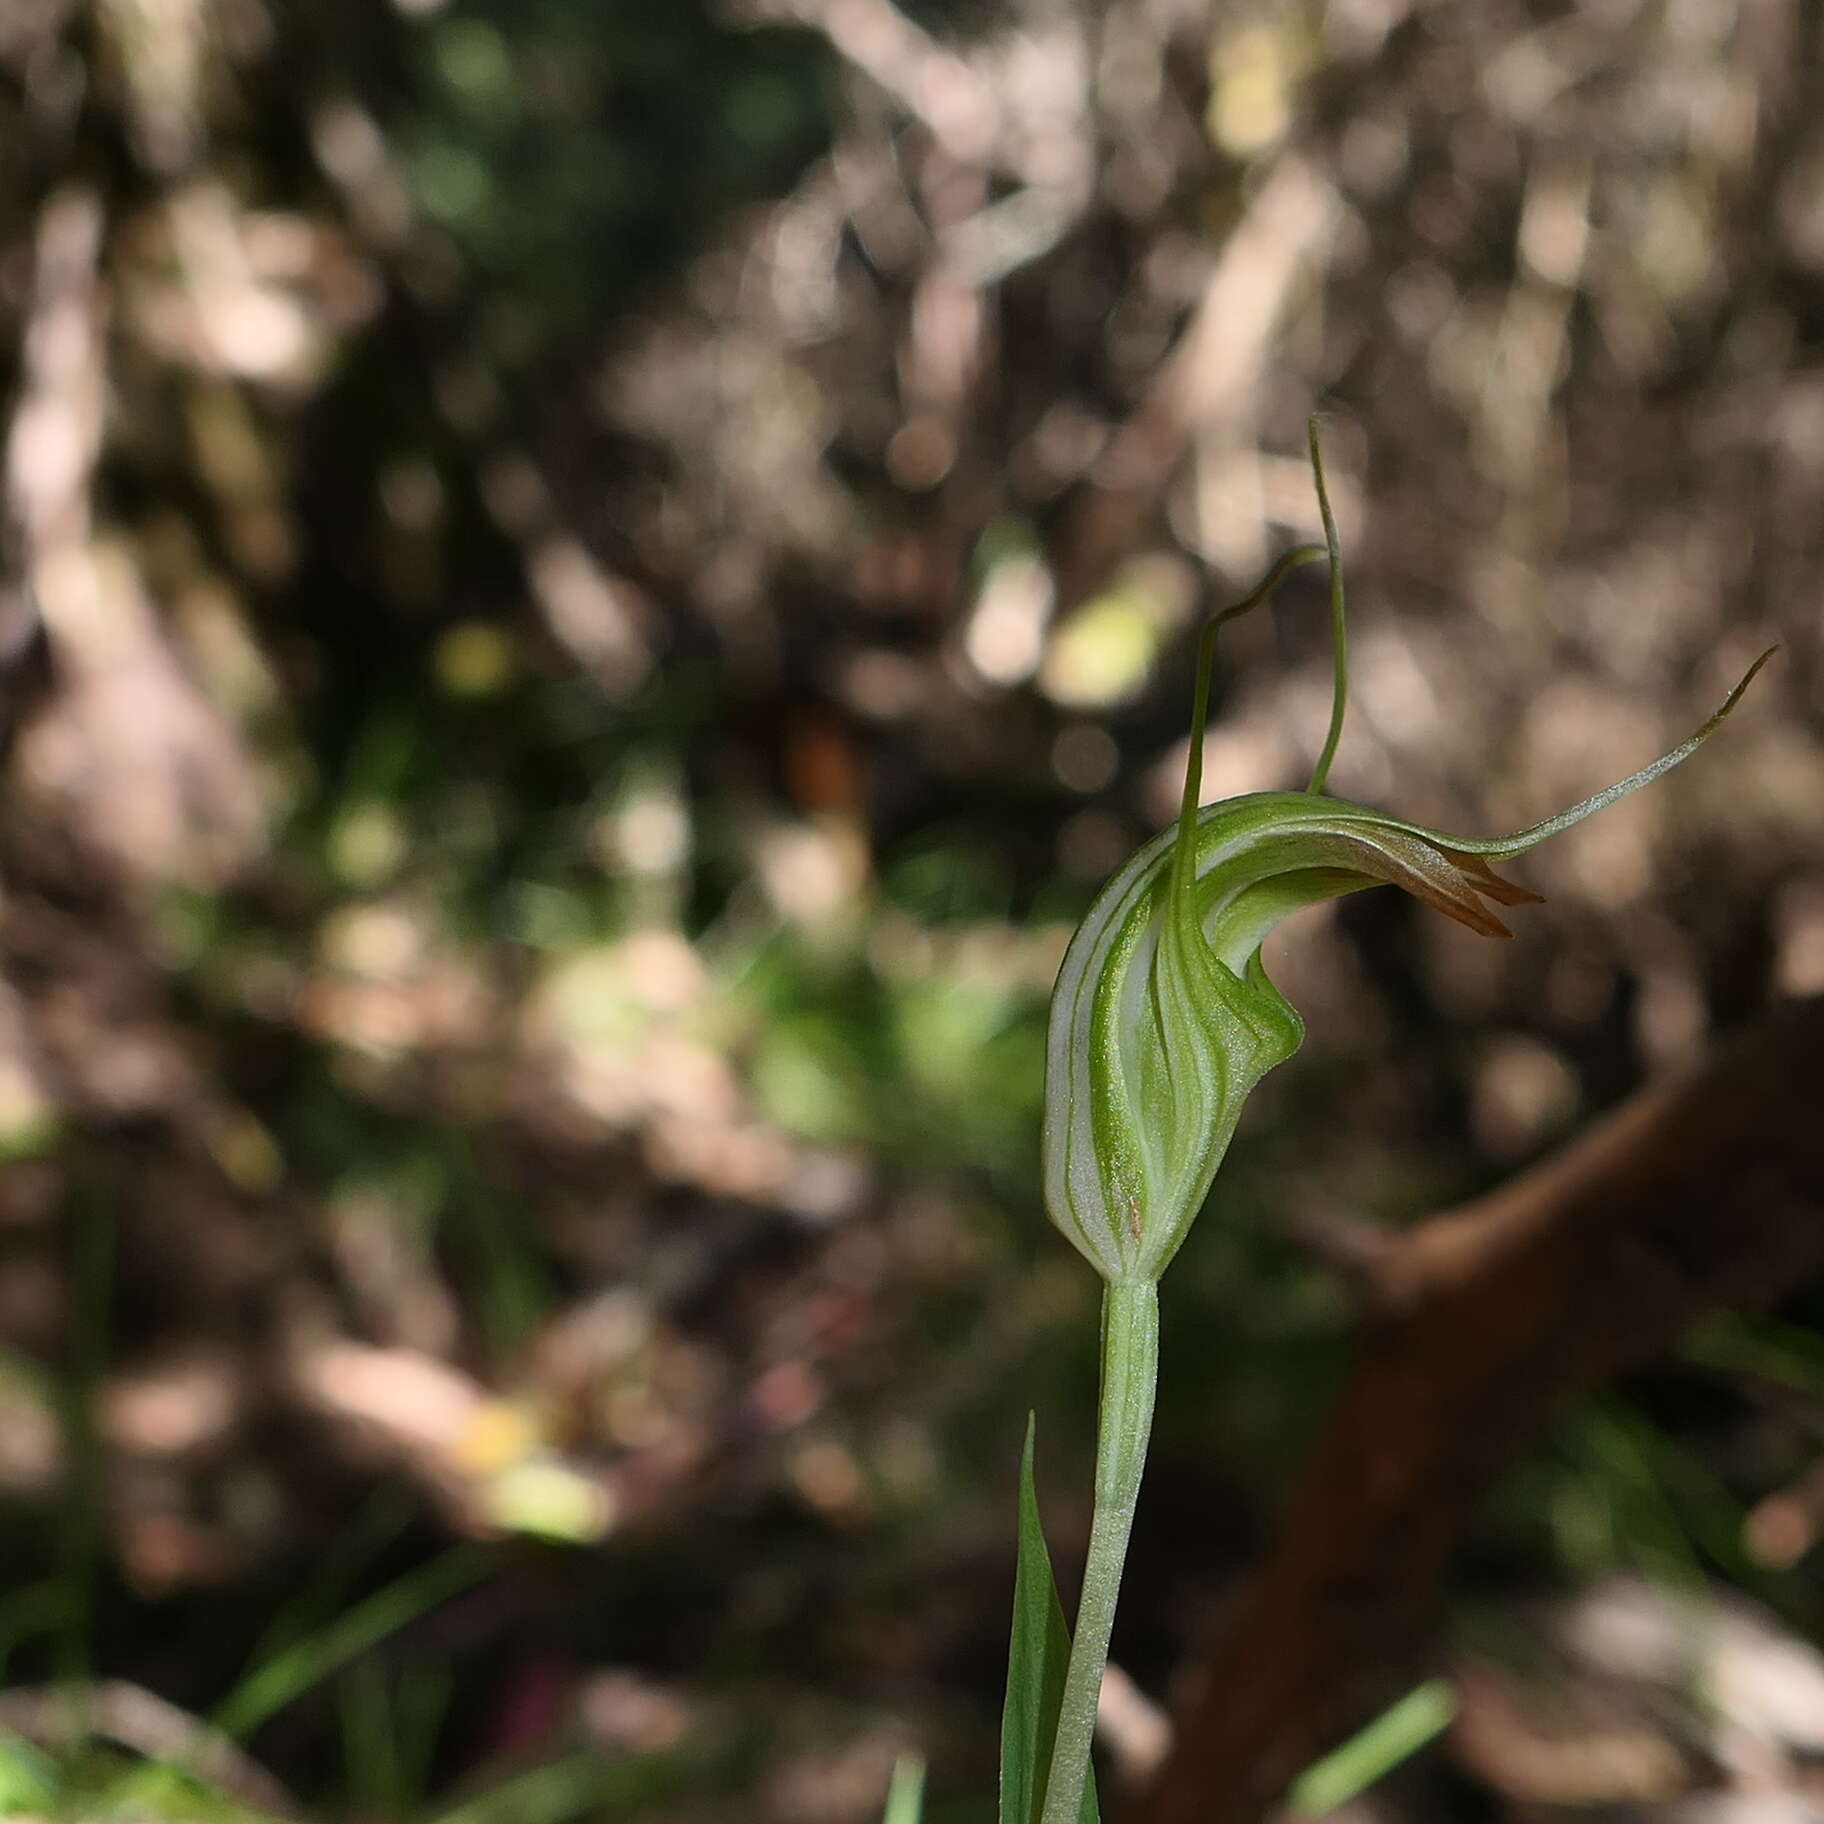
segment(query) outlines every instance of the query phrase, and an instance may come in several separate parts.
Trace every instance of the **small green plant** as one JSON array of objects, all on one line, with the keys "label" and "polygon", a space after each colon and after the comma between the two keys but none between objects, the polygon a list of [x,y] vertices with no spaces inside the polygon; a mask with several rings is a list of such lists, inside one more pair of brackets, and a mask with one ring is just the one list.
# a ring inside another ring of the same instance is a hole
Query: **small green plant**
[{"label": "small green plant", "polygon": [[[1043,1145],[1044,1189],[1051,1220],[1104,1279],[1098,1445],[1091,1530],[1075,1630],[1065,1626],[1034,1496],[1030,1424],[1020,1478],[1017,1570],[1002,1741],[1000,1824],[1081,1824],[1098,1816],[1090,1758],[1096,1708],[1151,1426],[1157,1373],[1159,1280],[1205,1201],[1250,1090],[1302,1043],[1304,1023],[1267,978],[1259,953],[1265,935],[1294,910],[1380,884],[1396,885],[1481,934],[1509,935],[1494,907],[1537,902],[1538,896],[1501,878],[1490,864],[1517,856],[1663,774],[1693,753],[1731,712],[1770,653],[1763,653],[1715,713],[1685,743],[1578,804],[1506,837],[1457,838],[1328,796],[1324,789],[1346,712],[1345,586],[1314,419],[1307,440],[1326,542],[1288,551],[1245,598],[1208,620],[1198,647],[1190,748],[1177,823],[1141,849],[1103,888],[1068,948],[1055,988],[1049,1024]],[[1262,604],[1295,566],[1327,559],[1335,678],[1331,721],[1307,790],[1255,794],[1201,806],[1201,756],[1215,638],[1223,623]],[[1437,1692],[1426,1686],[1417,1724],[1403,1711],[1339,1772],[1323,1763],[1325,1791],[1366,1765],[1385,1766],[1388,1740],[1418,1744],[1436,1729]]]}]

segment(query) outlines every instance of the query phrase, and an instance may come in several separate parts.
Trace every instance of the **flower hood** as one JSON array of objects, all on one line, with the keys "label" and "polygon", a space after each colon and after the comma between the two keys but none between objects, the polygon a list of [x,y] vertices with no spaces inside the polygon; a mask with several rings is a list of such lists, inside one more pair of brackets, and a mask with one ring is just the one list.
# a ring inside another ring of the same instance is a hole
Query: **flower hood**
[{"label": "flower hood", "polygon": [[[1263,939],[1280,920],[1302,907],[1376,885],[1394,884],[1481,934],[1510,934],[1493,907],[1536,903],[1540,897],[1499,877],[1490,862],[1516,856],[1680,764],[1723,722],[1769,654],[1764,653],[1713,716],[1691,738],[1636,773],[1564,811],[1511,835],[1481,839],[1455,837],[1325,795],[1320,788],[1341,726],[1344,684],[1340,571],[1314,433],[1311,452],[1326,523],[1327,547],[1304,547],[1281,560],[1251,596],[1209,623],[1200,656],[1184,808],[1176,824],[1142,847],[1104,887],[1069,945],[1054,990],[1048,1035],[1042,1178],[1052,1221],[1107,1280],[1158,1280],[1205,1200],[1248,1094],[1268,1070],[1292,1056],[1303,1039],[1303,1022],[1266,976],[1259,953]],[[1329,740],[1310,791],[1254,794],[1198,807],[1197,792],[1211,637],[1221,621],[1256,604],[1293,563],[1329,556],[1338,691]]]}]

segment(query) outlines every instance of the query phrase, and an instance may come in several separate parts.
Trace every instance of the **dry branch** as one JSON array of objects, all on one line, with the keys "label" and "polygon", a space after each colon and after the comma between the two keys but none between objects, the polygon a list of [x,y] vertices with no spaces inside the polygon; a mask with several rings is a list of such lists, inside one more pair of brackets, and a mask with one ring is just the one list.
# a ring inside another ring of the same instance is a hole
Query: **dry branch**
[{"label": "dry branch", "polygon": [[1230,1630],[1180,1706],[1173,1753],[1132,1816],[1135,1824],[1220,1824],[1259,1817],[1303,1766],[1392,1692],[1422,1649],[1440,1581],[1468,1514],[1497,1471],[1569,1403],[1620,1374],[1654,1360],[1708,1312],[1766,1306],[1824,1270],[1824,997],[1785,1006],[1727,1045],[1692,1076],[1640,1094],[1558,1156],[1485,1197],[1426,1221],[1398,1240],[1374,1272],[1375,1312],[1350,1379],[1309,1461],[1274,1550]]}]

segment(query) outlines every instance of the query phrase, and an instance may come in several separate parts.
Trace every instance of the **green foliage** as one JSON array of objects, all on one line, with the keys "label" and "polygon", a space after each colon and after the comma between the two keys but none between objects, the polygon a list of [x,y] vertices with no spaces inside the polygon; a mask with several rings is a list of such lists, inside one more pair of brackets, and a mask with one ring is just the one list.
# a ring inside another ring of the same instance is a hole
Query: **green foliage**
[{"label": "green foliage", "polygon": [[[1029,1417],[1020,1470],[1017,1565],[1001,1743],[999,1824],[1037,1824],[1047,1788],[1071,1642],[1055,1583],[1037,1505],[1034,1471],[1036,1416]],[[1097,1813],[1093,1780],[1085,1782],[1081,1814],[1084,1824],[1094,1824]]]},{"label": "green foliage", "polygon": [[429,17],[415,32],[420,101],[405,123],[406,171],[415,196],[489,283],[490,344],[509,361],[538,349],[550,335],[583,329],[684,253],[703,222],[790,182],[826,138],[825,49],[812,34],[778,29],[739,31],[718,22],[700,1],[622,0],[608,9],[582,0],[470,0]]},{"label": "green foliage", "polygon": [[279,1652],[256,1667],[228,1697],[217,1716],[218,1725],[231,1735],[243,1736],[333,1672],[355,1660],[417,1616],[438,1605],[475,1580],[485,1567],[481,1553],[460,1547],[405,1576],[350,1609],[311,1636]]},{"label": "green foliage", "polygon": [[890,1158],[929,1159],[937,1154],[952,1163],[1030,1183],[1030,1136],[1044,1099],[1042,1002],[1037,991],[1012,973],[1022,958],[1003,940],[995,969],[960,962],[970,941],[967,929],[929,939],[884,908],[862,942],[822,946],[789,932],[771,939],[732,969],[725,1003],[732,1023],[750,1040],[752,1081],[765,1112],[787,1129],[817,1140],[865,1142]]},{"label": "green foliage", "polygon": [[503,1780],[477,1795],[430,1814],[429,1824],[569,1824],[569,1820],[629,1815],[631,1809],[661,1803],[692,1776],[706,1771],[706,1756],[687,1749],[608,1756],[594,1752],[581,1752],[549,1761]]},{"label": "green foliage", "polygon": [[1307,1769],[1295,1783],[1289,1796],[1290,1815],[1299,1820],[1322,1818],[1340,1808],[1412,1756],[1450,1725],[1456,1714],[1456,1700],[1448,1682],[1436,1679],[1427,1681],[1405,1695],[1347,1741]]},{"label": "green foliage", "polygon": [[914,1755],[900,1757],[894,1768],[883,1814],[882,1824],[919,1824],[922,1815],[925,1768],[923,1761]]},{"label": "green foliage", "polygon": [[52,1758],[21,1737],[0,1738],[0,1815],[13,1816],[47,1812],[58,1803],[58,1770]]}]

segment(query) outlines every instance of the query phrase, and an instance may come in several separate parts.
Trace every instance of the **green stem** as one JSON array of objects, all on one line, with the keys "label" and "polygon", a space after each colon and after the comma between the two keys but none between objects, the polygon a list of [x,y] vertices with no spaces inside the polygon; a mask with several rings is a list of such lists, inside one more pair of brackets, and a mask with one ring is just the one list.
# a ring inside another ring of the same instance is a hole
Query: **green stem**
[{"label": "green stem", "polygon": [[1314,415],[1307,423],[1308,446],[1323,527],[1329,566],[1330,601],[1332,632],[1333,684],[1332,712],[1326,738],[1306,791],[1316,795],[1324,790],[1344,724],[1347,695],[1347,642],[1344,587],[1338,534],[1326,486],[1318,434],[1318,420]]},{"label": "green stem", "polygon": [[[1185,779],[1180,810],[1178,858],[1186,856],[1193,846],[1195,822],[1200,800],[1202,766],[1215,642],[1221,627],[1267,601],[1284,577],[1296,566],[1328,555],[1327,547],[1307,544],[1295,548],[1278,558],[1248,595],[1209,616],[1202,630],[1196,657],[1192,712]],[[1181,859],[1175,861],[1175,872],[1184,865]]]},{"label": "green stem", "polygon": [[1079,1824],[1101,1684],[1107,1658],[1119,1587],[1151,1429],[1157,1376],[1158,1316],[1156,1285],[1152,1282],[1110,1281],[1103,1301],[1101,1387],[1094,1509],[1082,1591],[1067,1670],[1041,1824]]}]

